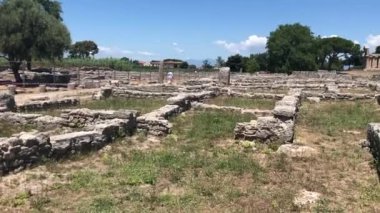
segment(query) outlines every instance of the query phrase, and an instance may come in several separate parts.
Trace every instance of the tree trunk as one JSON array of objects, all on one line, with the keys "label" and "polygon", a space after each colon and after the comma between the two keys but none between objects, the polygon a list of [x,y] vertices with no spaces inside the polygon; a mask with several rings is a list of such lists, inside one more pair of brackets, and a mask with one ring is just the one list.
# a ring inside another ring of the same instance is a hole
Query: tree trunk
[{"label": "tree trunk", "polygon": [[21,64],[21,62],[16,62],[12,61],[14,62],[10,62],[10,66],[14,75],[16,83],[22,83],[23,81],[20,75],[19,71]]}]

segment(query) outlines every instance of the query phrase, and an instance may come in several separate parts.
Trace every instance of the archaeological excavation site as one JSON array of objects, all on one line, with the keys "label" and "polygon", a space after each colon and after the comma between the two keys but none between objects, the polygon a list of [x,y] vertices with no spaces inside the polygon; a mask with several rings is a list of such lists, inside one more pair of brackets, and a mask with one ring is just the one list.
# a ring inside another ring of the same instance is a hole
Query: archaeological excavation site
[{"label": "archaeological excavation site", "polygon": [[[165,82],[159,73],[144,73],[101,71],[106,76],[101,80],[78,81],[74,78],[64,87],[59,88],[42,85],[31,88],[10,85],[4,88],[1,94],[0,133],[0,206],[6,212],[27,212],[31,210],[51,212],[133,212],[150,211],[169,212],[176,211],[233,212],[242,209],[252,212],[336,212],[379,212],[380,135],[380,110],[378,93],[380,86],[372,76],[356,76],[334,72],[295,72],[291,75],[281,74],[249,74],[233,73],[223,70],[210,73],[184,73],[173,82]],[[91,79],[98,72],[81,71],[81,75]]]}]

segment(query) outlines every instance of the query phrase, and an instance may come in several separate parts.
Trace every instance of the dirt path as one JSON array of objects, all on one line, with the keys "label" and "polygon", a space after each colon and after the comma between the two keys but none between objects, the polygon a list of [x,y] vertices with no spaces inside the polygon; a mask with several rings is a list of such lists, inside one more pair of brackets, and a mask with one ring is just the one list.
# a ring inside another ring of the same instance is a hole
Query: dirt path
[{"label": "dirt path", "polygon": [[48,97],[51,100],[57,100],[68,97],[76,97],[82,99],[87,99],[92,96],[92,94],[100,90],[97,88],[95,89],[82,89],[78,90],[62,91],[51,92],[43,93],[27,93],[19,94],[15,95],[15,100],[18,105],[25,103],[30,100],[33,99]]}]

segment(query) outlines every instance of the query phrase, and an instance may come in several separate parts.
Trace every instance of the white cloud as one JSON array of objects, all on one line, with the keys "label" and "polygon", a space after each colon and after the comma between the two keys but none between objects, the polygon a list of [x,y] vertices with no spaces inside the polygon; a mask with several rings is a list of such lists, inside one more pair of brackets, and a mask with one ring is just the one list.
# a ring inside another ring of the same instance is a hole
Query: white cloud
[{"label": "white cloud", "polygon": [[177,42],[173,42],[172,45],[174,46],[178,46],[178,43]]},{"label": "white cloud", "polygon": [[98,47],[99,51],[100,52],[111,52],[111,48],[102,46],[100,46]]},{"label": "white cloud", "polygon": [[103,46],[98,46],[99,52],[96,56],[99,57],[122,57],[126,55],[133,54],[133,51],[127,50],[123,50],[116,48],[109,47]]},{"label": "white cloud", "polygon": [[215,41],[215,44],[222,46],[230,52],[235,53],[240,53],[244,51],[250,51],[250,53],[255,52],[261,52],[265,50],[265,47],[267,42],[267,38],[255,35],[251,35],[245,40],[238,43],[230,42],[224,41],[226,40],[221,40]]},{"label": "white cloud", "polygon": [[154,53],[146,51],[138,51],[137,53],[141,55],[147,56],[151,56],[156,55]]},{"label": "white cloud", "polygon": [[321,38],[330,38],[341,37],[337,35],[332,34],[334,35],[325,36],[321,36]]},{"label": "white cloud", "polygon": [[360,42],[357,40],[352,41],[355,43],[353,44],[359,44],[360,46]]},{"label": "white cloud", "polygon": [[371,53],[372,52],[376,50],[374,49],[378,46],[380,46],[380,35],[372,35],[372,34],[367,37],[365,46],[369,48],[370,48]]}]

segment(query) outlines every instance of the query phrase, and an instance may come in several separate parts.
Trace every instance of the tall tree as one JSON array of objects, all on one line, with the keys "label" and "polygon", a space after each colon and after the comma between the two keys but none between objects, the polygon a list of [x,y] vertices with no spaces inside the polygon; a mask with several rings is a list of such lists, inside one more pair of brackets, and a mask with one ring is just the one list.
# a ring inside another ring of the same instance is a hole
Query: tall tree
[{"label": "tall tree", "polygon": [[7,59],[14,74],[16,82],[22,82],[19,72],[20,65],[24,61],[30,61],[32,57],[41,58],[47,58],[51,59],[55,58],[59,58],[63,56],[63,52],[67,49],[71,42],[70,36],[69,32],[62,22],[55,17],[49,14],[39,3],[34,0],[2,0],[0,4],[0,51],[3,57]]},{"label": "tall tree", "polygon": [[317,65],[315,59],[314,40],[313,34],[309,27],[297,23],[295,24],[280,25],[274,32],[271,32],[268,40],[267,45],[269,60],[269,70],[273,72],[283,72],[290,73],[291,71],[308,70],[317,70]]},{"label": "tall tree", "polygon": [[216,67],[218,67],[219,68],[225,66],[225,62],[221,56],[218,56],[216,60],[216,65],[215,63]]},{"label": "tall tree", "polygon": [[241,71],[239,70],[243,69],[244,65],[243,57],[239,54],[238,54],[228,57],[226,64],[226,66],[230,67],[231,71],[236,72]]},{"label": "tall tree", "polygon": [[93,56],[99,52],[98,46],[97,45],[94,41],[86,40],[84,41],[79,41],[74,44],[70,47],[69,53],[71,58],[88,58],[91,56]]},{"label": "tall tree", "polygon": [[360,45],[354,43],[353,41],[339,37],[323,38],[316,38],[316,45],[318,53],[317,60],[321,69],[325,69],[331,70],[333,69],[338,70],[343,69],[343,61],[350,62],[350,58],[354,55],[356,58],[360,53]]}]

